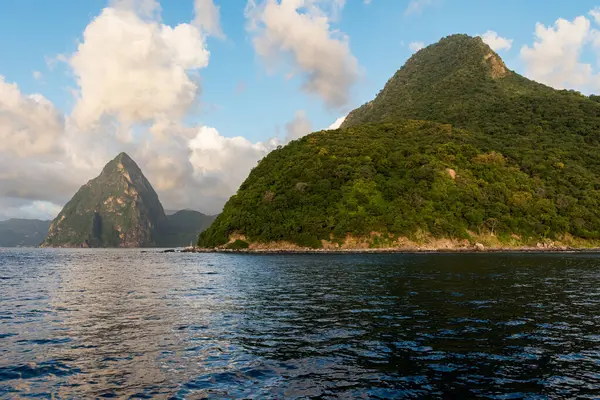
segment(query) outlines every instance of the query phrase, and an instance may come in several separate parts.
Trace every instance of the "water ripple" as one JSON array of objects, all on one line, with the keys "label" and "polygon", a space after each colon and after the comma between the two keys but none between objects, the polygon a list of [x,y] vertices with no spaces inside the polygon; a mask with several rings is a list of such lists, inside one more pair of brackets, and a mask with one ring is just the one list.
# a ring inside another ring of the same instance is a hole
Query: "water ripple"
[{"label": "water ripple", "polygon": [[598,398],[600,394],[600,314],[600,257],[593,255],[299,255],[287,256],[156,253],[132,250],[0,250],[0,398],[156,398],[160,399],[237,398],[322,398],[488,398],[493,399]]}]

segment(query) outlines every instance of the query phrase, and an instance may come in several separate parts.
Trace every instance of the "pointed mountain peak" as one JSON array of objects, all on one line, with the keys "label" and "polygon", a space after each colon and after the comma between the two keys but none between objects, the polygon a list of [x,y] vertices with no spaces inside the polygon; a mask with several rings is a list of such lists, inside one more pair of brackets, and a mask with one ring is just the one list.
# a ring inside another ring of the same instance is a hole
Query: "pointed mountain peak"
[{"label": "pointed mountain peak", "polygon": [[101,174],[84,185],[80,189],[52,223],[43,246],[76,246],[141,247],[155,245],[159,229],[167,219],[156,193],[136,163],[125,153],[121,153],[104,166]]},{"label": "pointed mountain peak", "polygon": [[495,52],[479,37],[473,37],[463,34],[456,34],[447,37],[418,51],[395,73],[375,99],[350,113],[342,125],[342,128],[368,123],[376,123],[401,119],[413,119],[430,120],[443,123],[455,123],[473,119],[469,115],[471,109],[480,109],[479,104],[496,101],[514,90],[532,90],[531,82],[508,69],[499,55]]},{"label": "pointed mountain peak", "polygon": [[133,160],[127,153],[123,152],[120,153],[114,158],[106,164],[107,166],[113,164],[119,164],[123,165],[124,168],[135,168],[139,169],[138,165]]},{"label": "pointed mountain peak", "polygon": [[441,39],[440,41],[425,48],[413,55],[402,69],[410,68],[412,64],[417,64],[421,68],[435,68],[444,73],[449,75],[459,70],[468,70],[471,72],[479,70],[483,67],[489,76],[495,79],[505,77],[511,72],[507,67],[499,55],[495,52],[478,36],[474,37],[464,34],[454,34]]},{"label": "pointed mountain peak", "polygon": [[129,162],[133,162],[132,158],[126,153],[125,152],[121,152],[116,156],[114,160],[124,162],[122,161]]},{"label": "pointed mountain peak", "polygon": [[104,167],[100,176],[108,177],[117,175],[122,176],[130,183],[135,183],[131,180],[135,180],[139,179],[143,181],[147,181],[140,168],[132,158],[124,152],[122,152],[109,162]]}]

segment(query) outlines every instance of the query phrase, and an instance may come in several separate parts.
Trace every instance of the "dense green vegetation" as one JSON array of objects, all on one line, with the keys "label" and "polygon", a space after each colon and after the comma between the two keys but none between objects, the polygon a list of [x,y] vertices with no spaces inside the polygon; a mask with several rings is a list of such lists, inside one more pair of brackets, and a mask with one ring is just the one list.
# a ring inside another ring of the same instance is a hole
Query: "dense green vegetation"
[{"label": "dense green vegetation", "polygon": [[546,238],[561,239],[566,234],[588,240],[600,239],[600,169],[599,151],[600,103],[575,92],[559,91],[531,81],[508,70],[498,56],[478,38],[456,35],[418,52],[393,77],[375,100],[352,112],[340,130],[314,133],[273,152],[260,162],[209,229],[200,235],[199,245],[207,248],[225,244],[234,232],[253,242],[289,241],[305,247],[319,247],[323,239],[341,241],[348,235],[368,236],[373,232],[418,239],[422,234],[442,238],[469,238],[474,235],[493,234],[499,237],[520,237],[524,243]]},{"label": "dense green vegetation", "polygon": [[31,219],[11,219],[4,221],[0,221],[0,247],[34,246],[37,247],[47,234],[50,223],[50,221],[46,221]]},{"label": "dense green vegetation", "polygon": [[[200,246],[216,246],[226,243],[230,234],[241,233],[253,241],[266,242],[284,240],[308,247],[319,247],[319,239],[344,238],[348,232],[360,237],[374,231],[410,237],[420,232],[428,232],[437,237],[469,238],[469,232],[505,235],[515,234],[527,237],[551,237],[568,232],[577,237],[597,239],[600,226],[600,169],[594,159],[591,170],[582,165],[593,154],[577,151],[582,142],[578,136],[572,135],[561,142],[561,151],[548,151],[542,139],[537,147],[523,148],[518,159],[507,157],[497,150],[500,146],[495,139],[480,133],[473,133],[430,122],[406,121],[402,123],[359,126],[342,130],[314,133],[268,155],[253,171],[210,228],[200,236]],[[457,172],[454,180],[450,170]]]}]

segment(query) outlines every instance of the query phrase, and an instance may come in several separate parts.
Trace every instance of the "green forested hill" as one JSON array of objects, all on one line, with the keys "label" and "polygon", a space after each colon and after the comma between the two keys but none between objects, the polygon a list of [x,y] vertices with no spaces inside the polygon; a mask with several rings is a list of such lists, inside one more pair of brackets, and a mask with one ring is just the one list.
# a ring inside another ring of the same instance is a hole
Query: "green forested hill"
[{"label": "green forested hill", "polygon": [[522,245],[544,240],[577,241],[590,244],[600,238],[600,133],[600,104],[578,93],[556,90],[528,80],[507,69],[501,59],[478,38],[456,34],[418,52],[396,73],[376,99],[351,113],[340,130],[314,133],[271,153],[260,162],[209,229],[200,236],[199,245],[206,247],[222,245],[241,235],[251,242],[288,241],[302,246],[319,247],[322,240],[342,241],[349,235],[369,238],[372,246],[386,245],[400,236],[418,240],[423,237],[469,239],[492,236],[501,242]]}]

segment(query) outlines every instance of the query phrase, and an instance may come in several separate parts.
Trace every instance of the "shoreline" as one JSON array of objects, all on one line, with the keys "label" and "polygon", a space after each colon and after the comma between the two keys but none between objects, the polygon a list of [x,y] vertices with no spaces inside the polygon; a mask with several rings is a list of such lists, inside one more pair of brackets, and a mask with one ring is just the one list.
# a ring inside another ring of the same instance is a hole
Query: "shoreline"
[{"label": "shoreline", "polygon": [[[187,247],[179,252],[186,253],[222,253],[245,254],[349,254],[439,254],[443,253],[452,254],[475,254],[498,253],[600,253],[600,248],[549,247],[545,248],[533,247],[516,247],[512,248],[508,247],[479,249],[471,248],[440,248],[436,249],[428,248],[367,248],[323,249],[260,249],[258,248],[252,249],[200,248],[194,247]],[[174,252],[168,250],[164,252]]]}]

